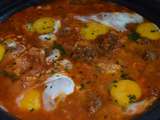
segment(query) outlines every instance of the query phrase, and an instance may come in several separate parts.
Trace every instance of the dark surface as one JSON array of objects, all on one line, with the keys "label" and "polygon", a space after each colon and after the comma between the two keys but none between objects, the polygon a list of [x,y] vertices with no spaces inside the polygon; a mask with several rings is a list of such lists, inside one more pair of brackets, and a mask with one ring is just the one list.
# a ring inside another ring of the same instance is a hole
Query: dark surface
[{"label": "dark surface", "polygon": [[0,120],[20,120],[12,116],[8,113],[1,109],[0,110]]},{"label": "dark surface", "polygon": [[133,120],[160,120],[160,101],[157,101],[149,110],[138,117]]},{"label": "dark surface", "polygon": [[[139,13],[148,19],[154,22],[158,25],[160,26],[160,0],[109,0],[107,1],[112,1],[118,3],[127,7]],[[22,10],[23,9],[30,6],[40,4],[38,3],[49,1],[47,0],[0,0],[0,21],[4,21],[10,16],[18,11]],[[160,120],[160,102],[156,102],[148,111],[137,118],[134,120]],[[12,116],[5,112],[1,109],[0,110],[0,120],[15,120],[15,117]]]},{"label": "dark surface", "polygon": [[47,0],[0,0],[0,21],[4,21],[10,16],[18,11],[19,11],[26,8],[30,6],[40,4],[38,3],[49,1]]},{"label": "dark surface", "polygon": [[154,22],[155,23],[159,26],[160,26],[160,0],[110,0],[125,6],[128,7],[128,8],[133,10],[140,14],[146,18]]}]

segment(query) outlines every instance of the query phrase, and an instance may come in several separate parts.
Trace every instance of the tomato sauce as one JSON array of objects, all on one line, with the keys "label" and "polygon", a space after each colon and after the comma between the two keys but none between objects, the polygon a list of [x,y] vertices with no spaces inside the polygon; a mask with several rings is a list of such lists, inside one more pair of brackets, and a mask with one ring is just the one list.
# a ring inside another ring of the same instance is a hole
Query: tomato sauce
[{"label": "tomato sauce", "polygon": [[[114,80],[129,79],[135,81],[141,88],[142,92],[142,96],[137,102],[145,99],[158,98],[160,94],[160,68],[158,67],[160,64],[160,40],[151,40],[141,37],[139,41],[129,40],[128,35],[134,31],[138,24],[129,24],[127,27],[127,31],[123,32],[118,32],[112,29],[108,34],[98,36],[95,40],[87,41],[89,40],[84,40],[80,34],[80,28],[85,25],[81,21],[75,20],[73,16],[78,16],[76,15],[85,16],[102,12],[127,12],[132,13],[132,11],[124,7],[108,2],[96,2],[79,4],[66,0],[55,0],[55,1],[41,5],[28,8],[15,14],[6,21],[0,24],[0,43],[3,43],[7,40],[11,40],[16,41],[17,45],[16,48],[12,49],[6,47],[6,51],[3,59],[0,63],[0,105],[4,106],[8,111],[10,113],[23,120],[128,120],[139,113],[137,109],[136,114],[131,114],[114,102],[110,94],[110,89],[111,85]],[[43,99],[40,100],[41,107],[37,110],[24,110],[19,107],[17,103],[17,97],[29,89],[36,88],[40,91],[41,96],[45,87],[43,83],[50,75],[62,71],[72,78],[75,84],[74,92],[58,103],[53,111],[46,111],[43,107]],[[35,21],[42,17],[50,17],[61,21],[61,28],[56,34],[57,40],[53,42],[49,42],[38,40],[39,33],[31,32],[26,30],[26,25]],[[58,61],[48,64],[46,62],[46,58],[49,54],[55,44],[61,45],[63,54]],[[59,67],[57,62],[63,59],[67,59],[72,63],[73,67],[72,69],[67,69]],[[147,109],[145,107],[142,112]]]}]

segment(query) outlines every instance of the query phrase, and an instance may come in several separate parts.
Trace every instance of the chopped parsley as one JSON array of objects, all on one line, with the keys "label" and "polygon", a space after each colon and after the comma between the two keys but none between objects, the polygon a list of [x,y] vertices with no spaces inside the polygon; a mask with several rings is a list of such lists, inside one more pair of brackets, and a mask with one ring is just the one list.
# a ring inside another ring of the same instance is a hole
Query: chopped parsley
[{"label": "chopped parsley", "polygon": [[115,103],[118,103],[118,100],[114,100]]},{"label": "chopped parsley", "polygon": [[14,73],[9,72],[4,70],[0,70],[0,76],[5,77],[7,77],[13,80],[17,80],[18,78],[18,76]]},{"label": "chopped parsley", "polygon": [[112,87],[118,88],[117,87],[118,80],[117,82],[117,80],[113,80],[112,83]]},{"label": "chopped parsley", "polygon": [[30,112],[33,112],[34,110],[34,108],[29,109]]},{"label": "chopped parsley", "polygon": [[130,104],[136,102],[136,96],[134,95],[128,95],[129,101]]},{"label": "chopped parsley", "polygon": [[113,87],[117,88],[118,87],[117,84],[113,84]]},{"label": "chopped parsley", "polygon": [[59,44],[55,43],[57,44],[54,44],[53,49],[57,49],[60,50],[60,51],[62,55],[66,55],[66,52],[63,46]]},{"label": "chopped parsley", "polygon": [[117,83],[118,81],[117,80],[113,80],[112,83]]},{"label": "chopped parsley", "polygon": [[129,34],[128,37],[129,40],[135,41],[139,40],[140,36],[138,33],[134,32],[133,32]]},{"label": "chopped parsley", "polygon": [[160,30],[156,29],[158,30],[151,30],[151,32],[158,32]]},{"label": "chopped parsley", "polygon": [[121,71],[121,76],[120,74],[121,79],[128,79],[129,77],[129,75],[123,71]]}]

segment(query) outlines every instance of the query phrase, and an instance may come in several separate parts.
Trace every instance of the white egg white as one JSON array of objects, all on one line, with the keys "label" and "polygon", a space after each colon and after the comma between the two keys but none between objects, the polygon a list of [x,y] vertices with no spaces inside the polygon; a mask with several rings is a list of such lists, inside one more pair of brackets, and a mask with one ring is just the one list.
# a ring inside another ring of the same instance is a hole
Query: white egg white
[{"label": "white egg white", "polygon": [[39,36],[39,39],[42,41],[47,41],[52,40],[53,41],[57,40],[57,39],[56,35],[52,33],[47,33],[49,34],[44,34]]},{"label": "white egg white", "polygon": [[46,59],[46,61],[48,64],[53,62],[57,60],[61,57],[61,53],[59,49],[53,49],[50,54]]},{"label": "white egg white", "polygon": [[54,27],[54,29],[53,33],[57,33],[61,27],[61,21],[60,20],[56,20],[53,27]]},{"label": "white egg white", "polygon": [[138,14],[134,13],[120,12],[102,12],[100,13],[99,13],[87,16],[75,16],[74,18],[84,22],[93,21],[98,22],[107,26],[109,26],[117,30],[118,31],[123,32],[127,30],[126,27],[127,24],[132,23],[139,23],[143,22],[143,17]]},{"label": "white egg white", "polygon": [[72,94],[74,91],[75,84],[74,84],[73,80],[69,77],[65,75],[61,74],[54,74],[53,76],[49,77],[45,83],[46,85],[46,87],[43,93],[43,101],[44,109],[47,111],[51,111],[55,109],[56,107],[57,102],[63,100],[64,100],[64,98],[68,95]]},{"label": "white egg white", "polygon": [[143,112],[151,105],[152,105],[152,103],[158,98],[154,97],[150,97],[152,98],[148,98],[140,101],[132,104],[128,106],[128,107],[125,112],[125,114],[129,115],[133,115],[142,113]]}]

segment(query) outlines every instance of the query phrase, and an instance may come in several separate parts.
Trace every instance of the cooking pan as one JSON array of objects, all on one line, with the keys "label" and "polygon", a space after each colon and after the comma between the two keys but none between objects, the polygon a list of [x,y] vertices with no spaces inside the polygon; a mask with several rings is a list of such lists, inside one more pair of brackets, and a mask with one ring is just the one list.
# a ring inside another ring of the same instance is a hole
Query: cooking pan
[{"label": "cooking pan", "polygon": [[[160,26],[160,0],[106,0],[106,1],[118,3],[119,4],[127,7],[140,14],[149,20],[155,23],[159,26]],[[10,16],[19,11],[21,11],[21,10],[31,6],[40,4],[45,3],[51,1],[49,0],[0,0],[0,22],[3,22],[7,20]],[[160,100],[157,100],[146,112],[141,115],[140,115],[136,117],[132,119],[134,120],[160,120]],[[20,120],[9,113],[4,111],[5,110],[0,109],[0,120]]]}]

